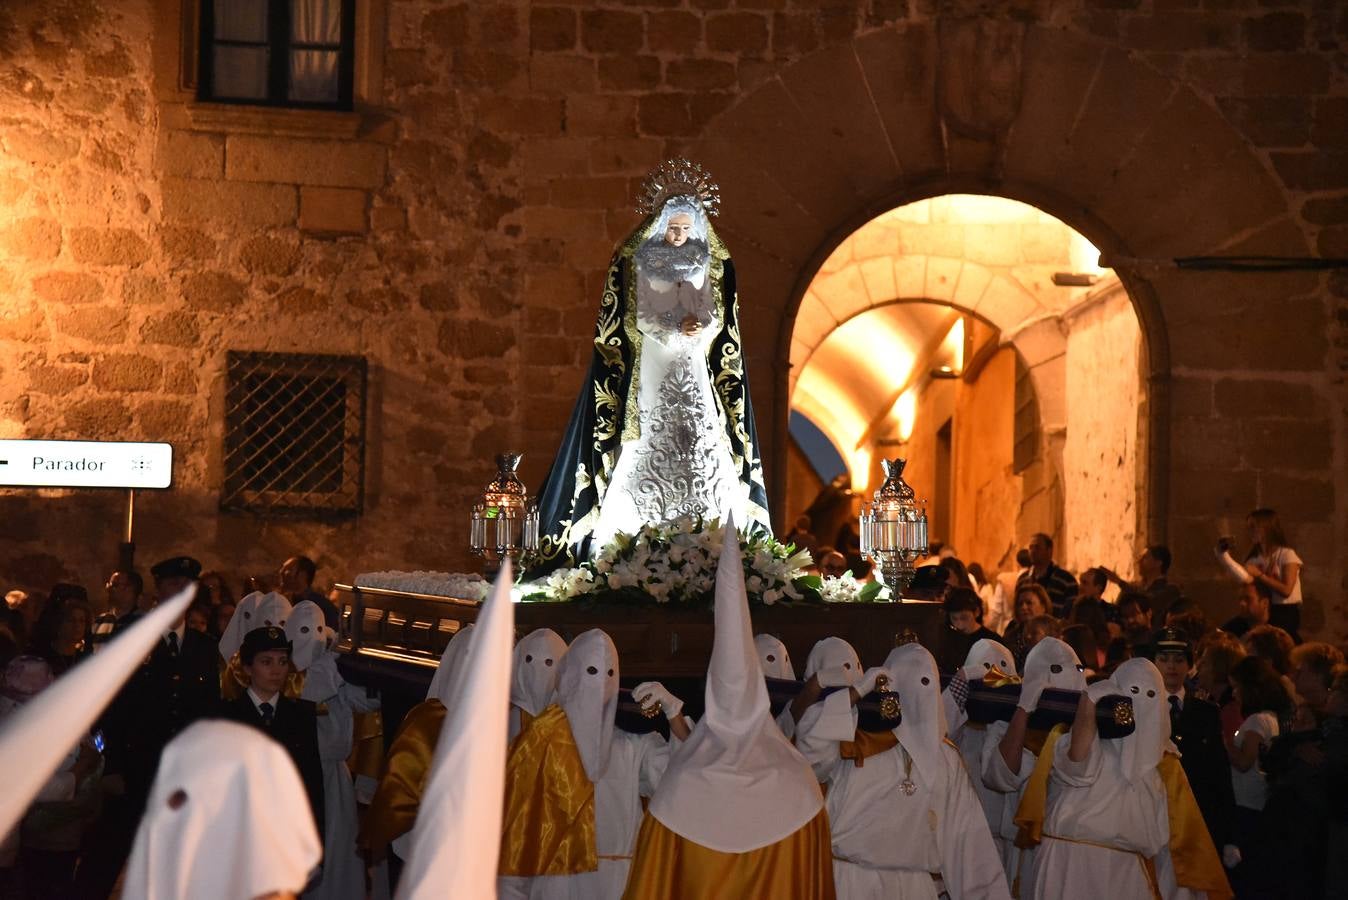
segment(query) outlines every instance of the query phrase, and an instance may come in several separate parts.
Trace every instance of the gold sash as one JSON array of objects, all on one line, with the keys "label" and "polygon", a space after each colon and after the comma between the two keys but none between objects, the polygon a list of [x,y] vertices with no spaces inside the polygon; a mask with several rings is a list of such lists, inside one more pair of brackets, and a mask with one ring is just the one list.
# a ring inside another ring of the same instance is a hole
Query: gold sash
[{"label": "gold sash", "polygon": [[521,731],[511,746],[506,769],[506,791],[499,873],[506,876],[568,875],[598,870],[595,813],[595,790],[586,773],[564,711],[555,704],[546,708]]},{"label": "gold sash", "polygon": [[375,780],[380,777],[384,753],[383,728],[382,714],[379,709],[366,713],[355,713],[353,717],[353,746],[347,761],[348,768],[354,777],[365,775]]},{"label": "gold sash", "polygon": [[840,756],[844,759],[852,759],[856,767],[863,767],[865,759],[893,748],[898,745],[898,740],[893,731],[873,732],[856,730],[853,741],[840,741]]},{"label": "gold sash", "polygon": [[1233,894],[1214,844],[1178,758],[1167,752],[1157,767],[1166,788],[1169,825],[1169,846],[1177,883],[1181,886],[1206,893],[1209,899],[1230,898]]},{"label": "gold sash", "polygon": [[381,771],[377,788],[362,823],[357,843],[361,847],[381,852],[390,842],[411,830],[415,821],[446,712],[439,700],[429,699],[412,708],[405,718],[390,748]]},{"label": "gold sash", "polygon": [[790,835],[770,845],[743,853],[729,853],[712,850],[677,835],[648,813],[643,818],[623,900],[683,900],[687,898],[770,898],[774,900],[835,900],[831,842],[826,810],[822,809],[814,818]]}]

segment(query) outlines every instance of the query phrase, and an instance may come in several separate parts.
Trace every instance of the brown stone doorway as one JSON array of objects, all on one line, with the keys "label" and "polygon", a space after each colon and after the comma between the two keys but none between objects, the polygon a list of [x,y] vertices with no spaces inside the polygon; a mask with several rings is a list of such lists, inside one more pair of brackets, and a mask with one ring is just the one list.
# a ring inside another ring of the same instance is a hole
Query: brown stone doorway
[{"label": "brown stone doorway", "polygon": [[839,242],[808,282],[791,328],[788,394],[792,421],[807,420],[825,435],[847,466],[842,485],[853,492],[853,507],[814,502],[820,486],[805,437],[793,430],[786,480],[787,523],[809,508],[831,510],[815,529],[824,541],[878,484],[880,457],[908,457],[908,481],[928,503],[932,535],[991,573],[1011,566],[1014,552],[1031,532],[1044,531],[1056,537],[1059,562],[1076,569],[1101,563],[1129,573],[1138,544],[1146,541],[1146,373],[1142,329],[1128,293],[1112,271],[1099,267],[1099,253],[1085,237],[1057,218],[1027,203],[987,195],[949,194],[903,204],[868,221]]}]

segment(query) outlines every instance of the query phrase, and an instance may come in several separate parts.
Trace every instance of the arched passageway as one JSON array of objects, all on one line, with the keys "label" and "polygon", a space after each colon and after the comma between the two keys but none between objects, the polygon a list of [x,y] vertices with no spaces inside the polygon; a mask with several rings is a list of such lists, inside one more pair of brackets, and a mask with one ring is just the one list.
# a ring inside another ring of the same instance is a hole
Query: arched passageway
[{"label": "arched passageway", "polygon": [[[1059,560],[1069,565],[1105,564],[1127,570],[1139,530],[1138,412],[1145,399],[1138,363],[1142,340],[1136,315],[1115,274],[1098,266],[1099,251],[1066,224],[1027,204],[989,196],[952,195],[914,202],[876,217],[841,242],[812,278],[797,313],[791,344],[790,404],[793,412],[807,415],[844,453],[852,487],[863,497],[878,484],[880,456],[909,458],[908,480],[928,503],[933,537],[988,565],[1008,566],[1022,535],[1041,530],[1059,538]],[[798,503],[804,491],[788,482],[788,496]],[[1095,526],[1102,520],[1116,525],[1105,532]]]}]

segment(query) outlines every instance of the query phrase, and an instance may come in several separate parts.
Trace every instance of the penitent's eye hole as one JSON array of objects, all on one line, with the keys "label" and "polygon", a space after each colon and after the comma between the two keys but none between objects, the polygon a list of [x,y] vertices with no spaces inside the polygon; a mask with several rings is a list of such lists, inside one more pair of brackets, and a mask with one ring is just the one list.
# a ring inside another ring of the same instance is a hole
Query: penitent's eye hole
[{"label": "penitent's eye hole", "polygon": [[849,670],[852,668],[850,662],[846,662],[842,665],[845,670]]},{"label": "penitent's eye hole", "polygon": [[922,685],[930,685],[930,680],[928,676],[922,676],[921,681]]},{"label": "penitent's eye hole", "polygon": [[180,789],[173,792],[167,800],[167,804],[170,809],[175,811],[187,804],[188,796],[184,790]]},{"label": "penitent's eye hole", "polygon": [[1062,672],[1063,668],[1060,664],[1050,664],[1050,670],[1052,674],[1058,674]]},{"label": "penitent's eye hole", "polygon": [[991,663],[987,662],[984,662],[983,665],[986,671],[991,669]]},{"label": "penitent's eye hole", "polygon": [[300,632],[303,634],[307,634],[310,632],[310,628],[307,626],[301,626]]},{"label": "penitent's eye hole", "polygon": [[544,661],[544,665],[547,667],[551,667],[554,662],[552,658],[546,658]]},{"label": "penitent's eye hole", "polygon": [[588,674],[594,675],[598,673],[597,667],[593,666],[589,666],[586,670]]},{"label": "penitent's eye hole", "polygon": [[531,663],[533,658],[531,654],[527,654],[525,658],[525,662],[527,663]]},{"label": "penitent's eye hole", "polygon": [[244,611],[243,615],[244,619],[250,619],[251,617],[251,612],[245,611]]},{"label": "penitent's eye hole", "polygon": [[1147,692],[1147,697],[1151,698],[1156,696],[1156,692],[1153,690],[1149,689]]},{"label": "penitent's eye hole", "polygon": [[1135,686],[1131,687],[1131,691],[1134,695],[1139,693],[1139,688]]},{"label": "penitent's eye hole", "polygon": [[774,654],[768,654],[766,657],[766,661],[770,663],[774,663],[776,658]]},{"label": "penitent's eye hole", "polygon": [[1085,668],[1083,664],[1078,664],[1074,667],[1080,672],[1084,672]]},{"label": "penitent's eye hole", "polygon": [[607,670],[607,677],[612,677],[614,674],[614,670],[611,668]]}]

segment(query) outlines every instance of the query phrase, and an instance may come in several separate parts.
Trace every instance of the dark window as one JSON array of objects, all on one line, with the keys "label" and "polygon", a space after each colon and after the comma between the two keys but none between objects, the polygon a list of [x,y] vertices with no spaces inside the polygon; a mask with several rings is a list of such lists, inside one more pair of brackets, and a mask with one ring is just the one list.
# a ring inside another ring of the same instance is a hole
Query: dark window
[{"label": "dark window", "polygon": [[227,355],[223,509],[250,511],[267,515],[345,516],[358,514],[363,508],[365,405],[367,366],[363,357],[229,351]]},{"label": "dark window", "polygon": [[234,103],[350,110],[352,106],[354,62],[354,0],[201,0],[201,43],[198,99]]}]

